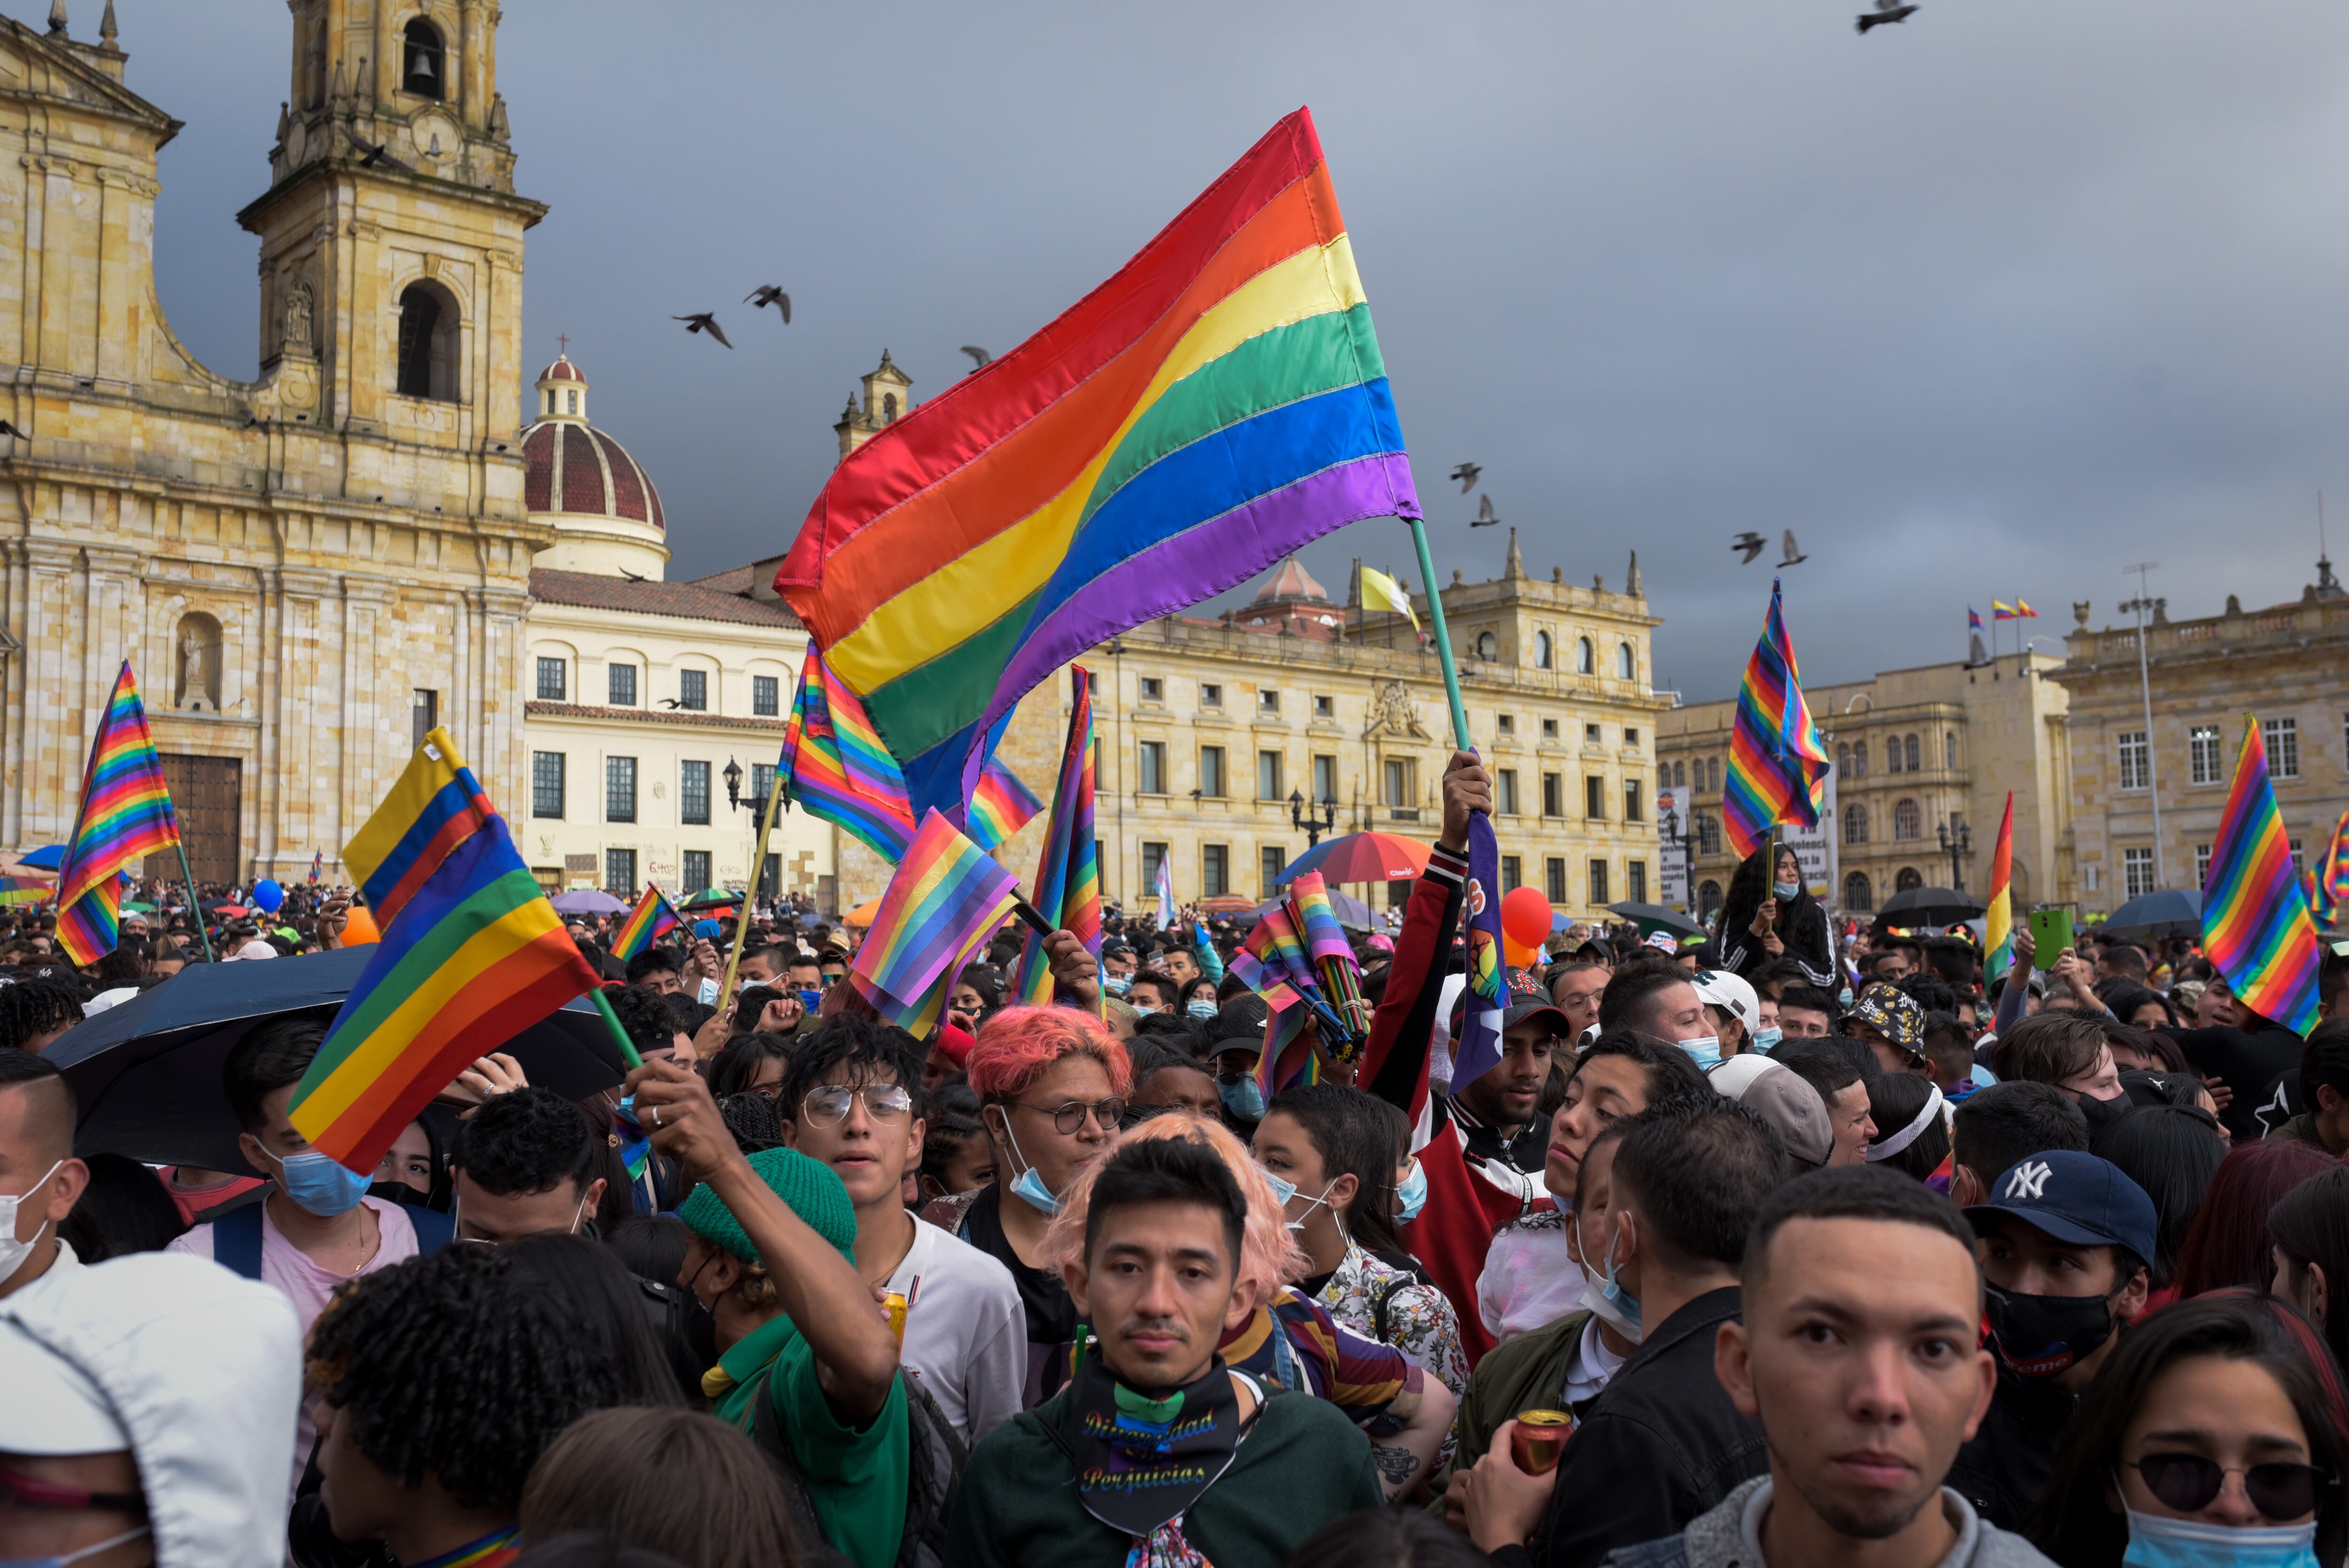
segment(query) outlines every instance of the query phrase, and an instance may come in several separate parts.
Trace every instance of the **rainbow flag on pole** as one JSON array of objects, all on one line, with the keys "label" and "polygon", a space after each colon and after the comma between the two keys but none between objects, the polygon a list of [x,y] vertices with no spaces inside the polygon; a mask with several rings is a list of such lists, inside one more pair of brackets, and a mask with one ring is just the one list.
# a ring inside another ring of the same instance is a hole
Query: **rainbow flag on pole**
[{"label": "rainbow flag on pole", "polygon": [[2333,829],[2321,860],[2313,867],[2314,888],[2312,903],[2312,915],[2320,926],[2336,927],[2349,913],[2349,812],[2344,812]]},{"label": "rainbow flag on pole", "polygon": [[905,772],[915,808],[960,811],[976,786],[993,725],[1058,667],[1115,634],[1236,586],[1313,540],[1358,519],[1420,513],[1393,402],[1351,248],[1310,114],[1288,115],[1112,278],[1026,342],[877,435],[836,468],[774,579],[844,684],[858,694]]},{"label": "rainbow flag on pole", "polygon": [[2011,888],[2013,848],[2013,791],[2009,791],[1992,856],[1989,895],[1985,917],[1983,969],[1986,981],[1994,982],[2010,970],[2014,959],[2013,923]]},{"label": "rainbow flag on pole", "polygon": [[1723,799],[1723,816],[1733,848],[1740,859],[1754,853],[1769,839],[1771,828],[1785,822],[1816,829],[1824,801],[1825,783],[1829,767],[1799,685],[1799,666],[1783,615],[1781,588],[1775,580],[1763,634],[1748,663],[1734,716],[1731,758]]},{"label": "rainbow flag on pole", "polygon": [[[1094,812],[1096,755],[1088,673],[1081,665],[1071,665],[1072,697],[1063,758],[1034,887],[1034,905],[1047,921],[1079,936],[1098,962],[1102,942],[1101,892]],[[1021,1002],[1040,1006],[1052,998],[1052,981],[1041,935],[1028,932],[1015,986]]]},{"label": "rainbow flag on pole", "polygon": [[636,956],[682,927],[683,923],[656,885],[648,884],[613,940],[613,956],[625,962]]},{"label": "rainbow flag on pole", "polygon": [[[343,851],[363,884],[406,863],[392,883],[399,894],[382,936],[290,1102],[292,1123],[312,1144],[354,1171],[371,1171],[403,1128],[470,1062],[599,984],[512,841],[506,824],[484,799],[445,729],[435,727],[388,799]],[[448,847],[428,869],[417,855],[401,861],[374,858],[381,846],[439,845]],[[453,812],[440,810],[450,788],[464,790]],[[458,822],[471,826],[450,841]]]},{"label": "rainbow flag on pole", "polygon": [[967,808],[966,829],[970,838],[983,850],[993,852],[1017,833],[1044,808],[1041,801],[999,758],[989,756]]},{"label": "rainbow flag on pole", "polygon": [[2317,1022],[2318,979],[2322,955],[2309,908],[2292,865],[2288,841],[2273,793],[2257,719],[2250,717],[2230,789],[2215,838],[2203,892],[2203,951],[2223,974],[2243,1005],[2305,1037]]},{"label": "rainbow flag on pole", "polygon": [[446,729],[435,727],[411,758],[384,800],[344,848],[342,858],[363,900],[388,939],[390,923],[461,842],[481,830],[496,815],[475,777],[464,764]]},{"label": "rainbow flag on pole", "polygon": [[77,965],[92,962],[118,945],[121,875],[133,861],[181,842],[175,814],[129,663],[125,660],[98,723],[90,751],[75,827],[55,885],[58,912],[56,942]]},{"label": "rainbow flag on pole", "polygon": [[1012,911],[1019,897],[1015,879],[934,809],[927,812],[883,896],[871,930],[857,953],[849,979],[884,1017],[922,1038],[928,1038],[941,1016],[945,997],[974,952]]},{"label": "rainbow flag on pole", "polygon": [[785,796],[819,819],[835,824],[891,861],[901,860],[916,831],[902,775],[880,742],[856,697],[833,677],[813,645],[810,646],[779,763]]}]

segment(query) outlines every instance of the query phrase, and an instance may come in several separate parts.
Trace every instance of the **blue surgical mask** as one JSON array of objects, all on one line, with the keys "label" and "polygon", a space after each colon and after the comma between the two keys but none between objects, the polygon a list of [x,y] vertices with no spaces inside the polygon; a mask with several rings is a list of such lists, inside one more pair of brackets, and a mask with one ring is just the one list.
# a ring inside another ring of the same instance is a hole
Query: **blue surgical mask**
[{"label": "blue surgical mask", "polygon": [[151,1527],[142,1525],[109,1539],[63,1555],[31,1558],[0,1560],[0,1568],[67,1568],[67,1564],[84,1560],[106,1552],[118,1545],[150,1532]]},{"label": "blue surgical mask", "polygon": [[1186,1004],[1185,1010],[1190,1017],[1204,1020],[1211,1020],[1216,1017],[1219,1010],[1216,1004],[1211,1001],[1195,999]]},{"label": "blue surgical mask", "polygon": [[291,1202],[306,1212],[321,1218],[337,1217],[357,1207],[366,1195],[370,1177],[347,1170],[326,1154],[311,1150],[281,1160],[269,1156],[278,1165],[280,1186]]},{"label": "blue surgical mask", "polygon": [[1800,883],[1775,882],[1772,889],[1774,896],[1782,901],[1792,901],[1800,895],[1801,890]]},{"label": "blue surgical mask", "polygon": [[1285,1207],[1288,1202],[1295,1197],[1299,1190],[1295,1184],[1259,1164],[1258,1169],[1260,1173],[1272,1189],[1277,1201]]},{"label": "blue surgical mask", "polygon": [[1112,996],[1123,997],[1128,994],[1131,982],[1130,976],[1104,974],[1102,980],[1102,989]]},{"label": "blue surgical mask", "polygon": [[1266,1103],[1262,1088],[1252,1074],[1218,1075],[1217,1083],[1219,1098],[1226,1110],[1237,1119],[1250,1122],[1259,1121],[1264,1115]]},{"label": "blue surgical mask", "polygon": [[1847,985],[1841,987],[1838,993],[1838,999],[1841,1006],[1847,1009],[1851,1006],[1854,1000],[1854,990]]},{"label": "blue surgical mask", "polygon": [[802,1004],[803,1009],[810,1015],[815,1014],[822,1005],[823,992],[819,989],[800,988],[795,992]]},{"label": "blue surgical mask", "polygon": [[1416,1218],[1425,1204],[1428,1193],[1428,1181],[1423,1165],[1419,1161],[1413,1161],[1409,1174],[1404,1177],[1397,1190],[1400,1207],[1398,1216],[1399,1222],[1409,1222]]},{"label": "blue surgical mask", "polygon": [[1781,1043],[1784,1037],[1782,1029],[1775,1026],[1755,1031],[1753,1038],[1754,1047],[1758,1052],[1766,1055]]},{"label": "blue surgical mask", "polygon": [[1700,1071],[1708,1071],[1722,1060],[1718,1036],[1707,1034],[1679,1040],[1678,1044],[1692,1059]]},{"label": "blue surgical mask", "polygon": [[1583,1265],[1586,1283],[1582,1300],[1596,1315],[1609,1323],[1635,1344],[1643,1338],[1640,1299],[1619,1284],[1611,1238],[1602,1273]]},{"label": "blue surgical mask", "polygon": [[1004,1132],[1014,1154],[1026,1167],[1010,1184],[1009,1192],[1045,1215],[1057,1215],[1061,1206],[1062,1199],[1048,1188],[1036,1168],[1027,1161],[1023,1151],[1019,1150],[1015,1134],[1011,1132],[1007,1110],[1004,1114]]},{"label": "blue surgical mask", "polygon": [[2314,1522],[2300,1525],[2236,1528],[2188,1520],[2146,1514],[2131,1510],[2127,1511],[2128,1541],[2122,1561],[2125,1568],[2316,1568],[2317,1559],[2313,1552]]}]

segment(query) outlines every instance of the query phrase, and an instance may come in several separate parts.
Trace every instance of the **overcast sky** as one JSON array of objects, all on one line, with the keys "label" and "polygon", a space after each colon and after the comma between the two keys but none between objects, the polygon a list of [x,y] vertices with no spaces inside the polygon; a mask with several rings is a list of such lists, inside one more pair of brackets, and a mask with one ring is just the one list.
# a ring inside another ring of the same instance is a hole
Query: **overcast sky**
[{"label": "overcast sky", "polygon": [[[1496,574],[1505,534],[1464,530],[1474,508],[1443,476],[1470,459],[1537,573],[1618,585],[1636,547],[1656,614],[1658,683],[1697,699],[1732,694],[1762,618],[1779,531],[1794,528],[1810,559],[1787,572],[1789,619],[1812,680],[1962,656],[1964,610],[2021,593],[2060,639],[2076,599],[2117,623],[2124,562],[2153,558],[2173,617],[2292,599],[2314,574],[2316,491],[2331,491],[2349,540],[2349,359],[2342,343],[2349,291],[2349,8],[2299,0],[2248,7],[2185,0],[1930,0],[1906,24],[1856,36],[1852,0],[1672,0],[1668,4],[1050,4],[832,5],[508,0],[499,49],[523,191],[554,209],[528,240],[525,379],[563,334],[593,382],[595,421],[630,448],[662,490],[679,578],[784,549],[832,465],[840,405],[885,345],[926,398],[968,369],[963,343],[1005,352],[1111,273],[1288,109],[1313,107],[1371,299],[1444,573]],[[254,374],[255,248],[233,212],[260,192],[290,56],[290,19],[279,0],[118,0],[132,87],[188,124],[162,158],[157,272],[173,327],[217,371]],[[1401,524],[1361,523],[1307,553],[1338,593],[1352,555],[1410,571]],[[771,280],[793,294],[794,325],[737,302]],[[708,308],[730,329],[731,354],[667,319]],[[1762,562],[1740,567],[1728,542],[1749,528],[1773,541]],[[94,33],[99,0],[72,0],[76,35]],[[9,0],[9,14],[38,26],[39,0]]]}]

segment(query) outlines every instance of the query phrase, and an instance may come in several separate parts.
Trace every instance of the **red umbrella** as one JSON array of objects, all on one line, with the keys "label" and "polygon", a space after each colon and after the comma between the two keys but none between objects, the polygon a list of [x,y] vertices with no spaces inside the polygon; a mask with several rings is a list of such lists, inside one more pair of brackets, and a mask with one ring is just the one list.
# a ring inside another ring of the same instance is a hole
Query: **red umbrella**
[{"label": "red umbrella", "polygon": [[1331,884],[1416,879],[1425,871],[1429,857],[1428,845],[1385,832],[1365,831],[1335,837],[1315,846],[1286,868],[1278,881],[1285,882],[1300,872],[1318,872]]}]

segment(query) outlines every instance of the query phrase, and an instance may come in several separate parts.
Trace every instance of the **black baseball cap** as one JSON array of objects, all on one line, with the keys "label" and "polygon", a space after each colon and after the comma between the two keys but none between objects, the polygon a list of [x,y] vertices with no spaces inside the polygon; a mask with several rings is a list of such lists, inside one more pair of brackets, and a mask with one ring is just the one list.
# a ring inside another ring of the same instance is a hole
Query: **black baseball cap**
[{"label": "black baseball cap", "polygon": [[2156,1253],[2157,1216],[2151,1201],[2143,1189],[2111,1162],[2083,1151],[2048,1150],[2019,1160],[1992,1184],[1992,1201],[1965,1208],[1966,1216],[1980,1232],[1985,1216],[2002,1215],[2021,1220],[2059,1242],[2078,1245],[2108,1245],[2125,1248],[2142,1263],[2150,1264]]}]

